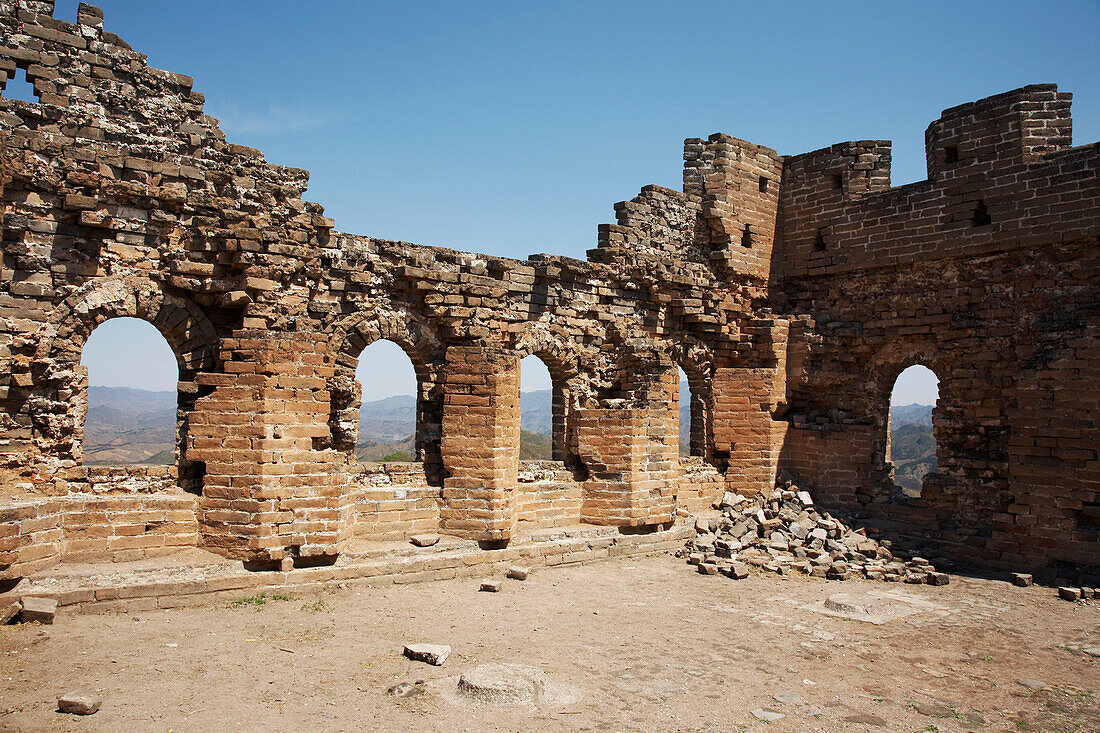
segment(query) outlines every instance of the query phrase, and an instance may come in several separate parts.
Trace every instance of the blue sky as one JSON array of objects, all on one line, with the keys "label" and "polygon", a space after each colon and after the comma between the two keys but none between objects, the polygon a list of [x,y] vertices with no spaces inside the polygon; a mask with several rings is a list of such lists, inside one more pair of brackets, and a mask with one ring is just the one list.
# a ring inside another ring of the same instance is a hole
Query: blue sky
[{"label": "blue sky", "polygon": [[[311,170],[308,199],[321,202],[343,231],[521,258],[540,251],[582,258],[595,243],[597,224],[613,220],[613,205],[649,183],[681,188],[682,139],[723,131],[793,155],[849,139],[893,139],[895,185],[924,178],[923,130],[945,108],[1034,82],[1054,82],[1074,94],[1075,144],[1100,140],[1100,2],[758,2],[386,2],[149,2],[145,0],[102,0],[106,29],[121,35],[156,66],[190,75],[232,141],[262,149],[269,160]],[[99,369],[90,355],[91,383],[108,383],[112,371]],[[74,20],[76,0],[60,0],[56,16]],[[144,341],[111,341],[116,350],[144,347]],[[369,384],[397,366],[387,360]]]}]

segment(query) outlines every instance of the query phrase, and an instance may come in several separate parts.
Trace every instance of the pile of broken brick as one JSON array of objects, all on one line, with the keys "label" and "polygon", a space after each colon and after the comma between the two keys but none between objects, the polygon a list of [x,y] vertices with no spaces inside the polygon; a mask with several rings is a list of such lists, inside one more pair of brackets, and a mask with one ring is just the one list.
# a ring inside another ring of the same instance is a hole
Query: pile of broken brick
[{"label": "pile of broken brick", "polygon": [[727,492],[715,506],[723,513],[717,517],[696,519],[697,536],[676,552],[704,574],[722,574],[734,579],[747,578],[753,567],[783,575],[794,571],[831,580],[844,580],[854,577],[915,584],[947,585],[950,576],[939,572],[926,559],[914,557],[907,561],[893,556],[890,542],[875,540],[815,507],[811,495],[788,482],[772,491],[750,498]]}]

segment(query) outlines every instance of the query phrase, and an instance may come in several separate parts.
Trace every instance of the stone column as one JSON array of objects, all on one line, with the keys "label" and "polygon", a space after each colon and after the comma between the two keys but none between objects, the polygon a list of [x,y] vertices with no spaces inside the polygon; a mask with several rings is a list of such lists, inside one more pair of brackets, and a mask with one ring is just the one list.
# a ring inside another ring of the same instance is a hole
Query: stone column
[{"label": "stone column", "polygon": [[206,463],[199,517],[204,546],[223,554],[259,565],[313,564],[334,559],[348,530],[347,509],[343,504],[348,475],[341,470],[340,456],[330,448],[317,449],[328,435],[329,396],[325,386],[333,368],[325,363],[325,343],[319,334],[296,333],[272,334],[266,331],[240,331],[223,343],[224,373],[197,375],[196,383],[214,390],[196,401],[188,437],[191,459]]},{"label": "stone column", "polygon": [[728,455],[728,467],[725,473],[727,490],[750,496],[771,489],[776,479],[778,462],[788,425],[785,421],[773,419],[771,412],[775,405],[774,398],[776,368],[742,368],[720,367],[715,370],[713,383],[714,403],[714,449],[722,455]]},{"label": "stone column", "polygon": [[444,380],[444,398],[441,451],[443,463],[448,475],[444,482],[440,527],[442,532],[487,543],[505,543],[511,538],[515,521],[513,504],[517,481],[520,421],[519,398],[519,357],[493,348],[474,346],[453,346],[448,348]]},{"label": "stone column", "polygon": [[578,446],[581,457],[590,472],[581,509],[582,521],[593,524],[638,527],[662,525],[673,521],[675,491],[678,478],[678,441],[676,416],[670,405],[675,404],[673,396],[678,388],[678,374],[675,368],[662,367],[655,370],[650,383],[637,389],[631,398],[603,399],[581,411],[577,420]]}]

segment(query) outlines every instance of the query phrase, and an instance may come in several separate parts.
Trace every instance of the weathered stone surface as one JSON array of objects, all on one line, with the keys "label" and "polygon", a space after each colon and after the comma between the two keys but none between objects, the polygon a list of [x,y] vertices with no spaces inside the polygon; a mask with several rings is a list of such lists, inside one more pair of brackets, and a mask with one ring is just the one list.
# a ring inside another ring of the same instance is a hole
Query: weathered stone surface
[{"label": "weathered stone surface", "polygon": [[503,587],[502,581],[496,580],[487,580],[480,583],[479,591],[486,592],[496,593],[501,591]]},{"label": "weathered stone surface", "polygon": [[406,645],[403,652],[406,657],[413,660],[427,663],[436,666],[442,666],[451,653],[451,647],[447,645],[418,643]]},{"label": "weathered stone surface", "polygon": [[56,615],[58,604],[56,599],[43,597],[23,596],[21,600],[22,609],[20,615],[20,620],[25,623],[36,622],[47,624],[52,624]]},{"label": "weathered stone surface", "polygon": [[[93,483],[81,463],[87,387],[79,356],[93,329],[107,319],[136,316],[162,332],[180,363],[178,466],[170,482],[196,500],[171,546],[202,545],[258,568],[301,566],[336,557],[355,535],[392,540],[437,531],[499,550],[523,521],[650,528],[671,524],[680,508],[733,510],[771,491],[777,476],[791,476],[778,501],[795,512],[788,517],[747,515],[758,538],[772,535],[814,505],[895,523],[898,531],[956,559],[1037,570],[1057,560],[1098,576],[1093,497],[1069,493],[1100,484],[1093,444],[1065,429],[1099,420],[1095,252],[1100,216],[1100,147],[1071,147],[1070,95],[1051,85],[1032,85],[946,110],[926,129],[927,181],[891,189],[889,142],[863,139],[791,156],[723,134],[685,140],[682,192],[649,185],[615,208],[616,223],[601,226],[587,261],[539,254],[523,261],[341,233],[319,204],[302,200],[309,173],[267,162],[260,151],[228,141],[188,77],[156,69],[96,21],[77,25],[0,2],[0,62],[23,69],[40,92],[37,104],[0,97],[0,192],[4,211],[0,378],[0,488],[5,496],[80,493]],[[426,492],[402,492],[353,460],[360,393],[353,372],[360,352],[378,339],[390,339],[410,354],[418,376],[415,458]],[[904,366],[926,362],[951,386],[934,414],[938,464],[914,498],[893,484],[887,425],[891,384]],[[555,489],[533,491],[519,471],[519,358],[542,357],[553,378]],[[77,532],[63,525],[59,511],[39,517],[1,517],[0,578],[17,578],[58,562]],[[768,550],[863,554],[845,560],[866,567],[870,546],[835,524],[819,524],[805,537],[785,532]],[[151,521],[148,531],[106,539],[92,551],[139,558],[170,546]],[[691,382],[690,459],[678,458],[677,364]],[[934,569],[885,567],[883,577],[918,582]],[[1046,545],[1056,533],[1067,538],[1055,555]]]},{"label": "weathered stone surface", "polygon": [[15,601],[8,604],[2,609],[0,609],[0,625],[8,624],[18,617],[22,609],[22,605],[19,601]]},{"label": "weathered stone surface", "polygon": [[427,547],[432,546],[438,543],[440,539],[439,534],[422,534],[418,535],[415,535],[410,538],[410,542],[417,547]]},{"label": "weathered stone surface", "polygon": [[1081,600],[1082,594],[1080,588],[1063,586],[1058,588],[1058,594],[1059,598],[1069,601],[1076,601]]},{"label": "weathered stone surface", "polygon": [[519,566],[511,566],[506,574],[506,577],[514,580],[525,581],[530,573],[530,568]]},{"label": "weathered stone surface", "polygon": [[1012,573],[1012,581],[1015,586],[1022,587],[1027,587],[1033,585],[1033,577],[1031,574],[1021,573]]},{"label": "weathered stone surface", "polygon": [[79,715],[90,715],[95,713],[101,708],[102,698],[93,691],[85,689],[78,689],[66,693],[56,699],[58,712]]}]

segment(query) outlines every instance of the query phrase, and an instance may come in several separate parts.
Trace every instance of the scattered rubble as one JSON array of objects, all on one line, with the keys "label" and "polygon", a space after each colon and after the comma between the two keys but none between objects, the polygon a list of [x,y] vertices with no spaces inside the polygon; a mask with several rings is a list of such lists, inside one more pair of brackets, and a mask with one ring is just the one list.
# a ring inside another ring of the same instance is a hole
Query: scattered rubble
[{"label": "scattered rubble", "polygon": [[387,694],[394,697],[407,698],[418,696],[423,694],[426,690],[422,680],[416,683],[402,682],[387,689]]},{"label": "scattered rubble", "polygon": [[877,541],[824,512],[817,510],[809,493],[786,482],[785,486],[752,498],[727,492],[716,505],[723,515],[714,518],[700,517],[696,522],[697,537],[677,552],[704,574],[722,574],[734,579],[748,578],[751,566],[782,575],[794,571],[831,580],[845,580],[852,577],[916,584],[945,585],[951,580],[948,575],[937,571],[931,563],[918,556],[907,561],[894,557],[889,541]]},{"label": "scattered rubble", "polygon": [[58,712],[79,715],[90,715],[95,713],[101,708],[102,698],[93,691],[85,689],[76,689],[58,697],[57,702]]},{"label": "scattered rubble", "polygon": [[501,591],[503,587],[503,582],[499,580],[485,580],[480,585],[479,591],[496,593]]},{"label": "scattered rubble", "polygon": [[530,572],[528,567],[513,566],[507,571],[506,578],[522,581],[526,580]]},{"label": "scattered rubble", "polygon": [[437,544],[440,540],[440,535],[436,534],[420,534],[418,535],[414,535],[410,538],[410,542],[415,546],[420,547],[428,547]]},{"label": "scattered rubble", "polygon": [[19,615],[22,609],[21,603],[16,601],[9,604],[2,610],[0,610],[0,625],[3,625],[14,622]]},{"label": "scattered rubble", "polygon": [[1015,586],[1022,587],[1029,587],[1034,583],[1032,574],[1018,573],[1012,573],[1012,581]]},{"label": "scattered rubble", "polygon": [[451,653],[451,647],[447,645],[429,644],[409,644],[404,647],[404,656],[414,661],[418,661],[437,666],[442,666]]},{"label": "scattered rubble", "polygon": [[1100,598],[1100,593],[1097,589],[1089,587],[1077,587],[1063,586],[1058,588],[1058,597],[1064,600],[1073,602]]}]

